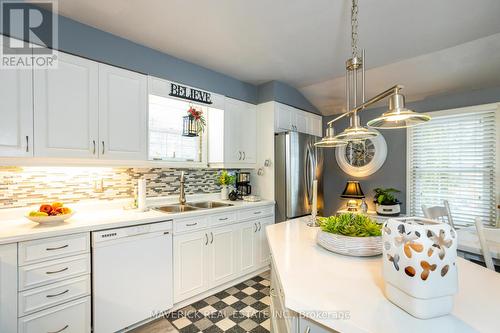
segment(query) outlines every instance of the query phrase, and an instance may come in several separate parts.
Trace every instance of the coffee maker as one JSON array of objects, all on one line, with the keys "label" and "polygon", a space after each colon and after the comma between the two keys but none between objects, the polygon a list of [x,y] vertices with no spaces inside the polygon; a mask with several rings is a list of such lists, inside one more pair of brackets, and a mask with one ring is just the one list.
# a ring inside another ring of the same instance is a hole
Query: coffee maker
[{"label": "coffee maker", "polygon": [[236,175],[236,188],[238,196],[240,199],[244,196],[247,196],[251,194],[250,176],[250,172],[238,172]]}]

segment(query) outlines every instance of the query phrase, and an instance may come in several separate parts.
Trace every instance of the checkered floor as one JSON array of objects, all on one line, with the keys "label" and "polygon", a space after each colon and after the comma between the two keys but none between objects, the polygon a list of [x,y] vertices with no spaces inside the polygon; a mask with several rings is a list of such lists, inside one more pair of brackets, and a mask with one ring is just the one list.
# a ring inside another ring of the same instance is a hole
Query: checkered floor
[{"label": "checkered floor", "polygon": [[203,332],[209,333],[230,332],[235,333],[246,332],[259,333],[261,332],[266,333],[270,331],[269,307],[270,302],[269,293],[269,288],[270,284],[268,272],[262,274],[188,306],[178,311],[168,314],[165,318],[181,333],[192,333]]}]

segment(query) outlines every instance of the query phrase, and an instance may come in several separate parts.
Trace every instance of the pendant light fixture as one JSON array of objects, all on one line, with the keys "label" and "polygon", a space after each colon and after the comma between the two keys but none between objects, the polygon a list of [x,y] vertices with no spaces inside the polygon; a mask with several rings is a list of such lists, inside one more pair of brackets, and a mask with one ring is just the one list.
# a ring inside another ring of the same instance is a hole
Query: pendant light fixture
[{"label": "pendant light fixture", "polygon": [[[432,118],[428,115],[415,112],[405,108],[405,96],[399,92],[403,89],[403,85],[396,85],[377,95],[365,102],[365,75],[366,59],[364,49],[359,56],[358,45],[358,0],[352,0],[351,17],[351,37],[352,57],[346,61],[346,111],[334,119],[328,122],[327,126],[326,136],[320,141],[316,143],[316,147],[338,147],[346,144],[350,141],[361,141],[378,136],[377,132],[370,130],[370,128],[388,129],[405,128],[425,123]],[[388,111],[384,113],[378,118],[368,121],[367,128],[361,125],[358,113],[384,98],[389,98],[389,104]],[[339,134],[334,137],[334,131],[333,124],[337,121],[348,116],[350,122],[349,127]],[[361,104],[358,105],[358,82],[361,82]],[[351,103],[355,106],[351,108]]]}]

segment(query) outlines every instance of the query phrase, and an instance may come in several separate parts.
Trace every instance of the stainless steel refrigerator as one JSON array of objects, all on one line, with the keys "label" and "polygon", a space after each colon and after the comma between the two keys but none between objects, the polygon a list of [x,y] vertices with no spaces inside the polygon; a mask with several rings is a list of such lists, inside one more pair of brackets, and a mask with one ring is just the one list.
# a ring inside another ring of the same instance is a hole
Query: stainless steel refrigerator
[{"label": "stainless steel refrigerator", "polygon": [[302,133],[294,132],[287,132],[275,134],[275,190],[276,212],[275,217],[276,223],[285,221],[294,218],[307,215],[311,213],[313,180],[318,179],[318,210],[322,210],[323,205],[322,174],[323,157],[320,149],[313,145],[322,138]]}]

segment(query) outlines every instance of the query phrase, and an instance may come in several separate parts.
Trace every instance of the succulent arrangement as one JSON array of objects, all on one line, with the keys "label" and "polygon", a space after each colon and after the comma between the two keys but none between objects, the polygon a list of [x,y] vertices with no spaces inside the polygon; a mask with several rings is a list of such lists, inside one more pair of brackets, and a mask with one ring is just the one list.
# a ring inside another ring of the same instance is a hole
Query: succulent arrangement
[{"label": "succulent arrangement", "polygon": [[348,213],[344,213],[337,216],[323,217],[318,217],[318,221],[321,229],[325,232],[347,236],[356,237],[366,237],[381,236],[381,225],[378,224],[368,216],[360,214]]}]

